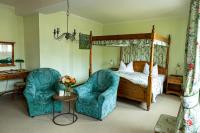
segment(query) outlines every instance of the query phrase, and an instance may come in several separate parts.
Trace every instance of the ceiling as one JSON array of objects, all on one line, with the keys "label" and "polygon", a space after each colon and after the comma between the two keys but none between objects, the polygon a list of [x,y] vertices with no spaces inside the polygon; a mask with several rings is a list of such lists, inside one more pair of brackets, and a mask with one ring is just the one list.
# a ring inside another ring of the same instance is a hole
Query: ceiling
[{"label": "ceiling", "polygon": [[[70,0],[70,9],[71,13],[87,18],[103,23],[109,23],[125,21],[144,19],[157,18],[164,17],[185,16],[189,13],[189,8],[190,0]],[[51,13],[59,11],[64,11],[66,8],[66,0],[0,0],[0,3],[8,4],[14,6],[18,15],[28,15],[35,12],[47,13]]]}]

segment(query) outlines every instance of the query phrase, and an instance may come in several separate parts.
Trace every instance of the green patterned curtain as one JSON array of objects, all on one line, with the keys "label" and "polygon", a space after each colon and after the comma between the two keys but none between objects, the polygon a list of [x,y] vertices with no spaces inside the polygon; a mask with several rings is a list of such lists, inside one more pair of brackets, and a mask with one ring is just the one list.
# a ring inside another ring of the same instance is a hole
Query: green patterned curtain
[{"label": "green patterned curtain", "polygon": [[135,42],[135,44],[130,45],[132,46],[122,47],[121,50],[121,60],[125,62],[125,63],[129,63],[131,61],[149,61],[150,59],[150,46],[147,42],[146,44],[146,40],[137,40],[139,41]]},{"label": "green patterned curtain", "polygon": [[164,47],[159,45],[155,45],[154,52],[154,63],[160,65],[162,67],[166,67],[167,55],[167,51],[168,47]]},{"label": "green patterned curtain", "polygon": [[[126,47],[122,47],[121,55],[121,59],[126,63],[129,63],[131,61],[150,61],[150,47],[151,41],[149,40],[138,40],[134,42],[136,43],[132,43],[131,46]],[[167,49],[169,47],[164,47],[160,45],[155,45],[154,54],[154,63],[159,65],[163,67],[167,66],[166,65],[167,51]]]},{"label": "green patterned curtain", "polygon": [[199,30],[200,12],[199,14],[200,8],[199,10],[200,4],[200,0],[191,0],[190,13],[189,22],[187,32],[187,37],[185,49],[185,65],[184,82],[183,84],[184,94],[177,118],[176,133],[200,133],[200,108],[199,99],[200,79],[200,34]]}]

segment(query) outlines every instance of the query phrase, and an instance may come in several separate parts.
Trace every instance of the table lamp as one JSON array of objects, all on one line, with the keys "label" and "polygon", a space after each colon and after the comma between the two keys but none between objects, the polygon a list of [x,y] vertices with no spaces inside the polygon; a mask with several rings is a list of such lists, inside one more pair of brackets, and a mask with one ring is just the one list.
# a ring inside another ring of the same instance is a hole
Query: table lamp
[{"label": "table lamp", "polygon": [[24,63],[24,60],[22,59],[16,59],[15,61],[17,64],[18,62],[20,66],[20,70],[22,70],[22,63]]}]

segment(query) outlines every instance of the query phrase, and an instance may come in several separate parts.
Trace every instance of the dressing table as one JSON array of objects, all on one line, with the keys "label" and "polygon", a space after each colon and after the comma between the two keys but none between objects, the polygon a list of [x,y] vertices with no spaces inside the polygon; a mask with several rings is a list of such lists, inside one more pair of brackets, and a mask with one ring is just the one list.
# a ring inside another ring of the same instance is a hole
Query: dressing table
[{"label": "dressing table", "polygon": [[[10,42],[0,41],[0,67],[10,67],[15,66],[14,61],[14,46],[15,42]],[[23,79],[25,81],[26,78],[29,72],[27,70],[21,69],[12,69],[8,70],[0,71],[0,81],[6,81],[16,79]],[[13,89],[15,90],[3,91],[5,92],[0,92],[0,96],[5,94],[12,93],[13,93],[17,90]]]},{"label": "dressing table", "polygon": [[0,71],[0,80],[4,80],[17,79],[24,79],[25,80],[28,74],[28,71],[23,69],[24,70],[18,70],[20,69],[16,70],[18,69],[14,70],[11,69],[11,70]]},{"label": "dressing table", "polygon": [[[17,79],[23,79],[25,81],[27,76],[28,76],[29,71],[25,70],[11,70],[13,69],[10,70],[0,71],[0,81],[8,80]],[[0,96],[7,94],[14,93],[16,93],[16,90],[15,89],[11,90],[2,92],[0,92]]]}]

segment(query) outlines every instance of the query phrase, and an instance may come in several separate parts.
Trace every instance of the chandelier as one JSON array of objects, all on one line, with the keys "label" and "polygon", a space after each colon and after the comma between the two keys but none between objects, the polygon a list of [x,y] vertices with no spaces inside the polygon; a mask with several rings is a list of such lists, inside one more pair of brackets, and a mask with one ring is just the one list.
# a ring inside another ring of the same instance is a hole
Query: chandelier
[{"label": "chandelier", "polygon": [[71,33],[68,32],[69,24],[69,17],[70,13],[69,8],[69,0],[67,0],[67,13],[66,11],[67,19],[67,32],[60,34],[60,28],[55,28],[53,32],[54,36],[55,39],[58,40],[64,37],[65,37],[66,40],[70,39],[72,41],[76,40],[75,39],[76,34],[76,30],[74,29],[75,30]]}]

